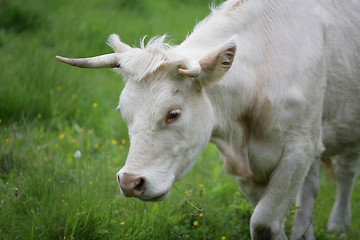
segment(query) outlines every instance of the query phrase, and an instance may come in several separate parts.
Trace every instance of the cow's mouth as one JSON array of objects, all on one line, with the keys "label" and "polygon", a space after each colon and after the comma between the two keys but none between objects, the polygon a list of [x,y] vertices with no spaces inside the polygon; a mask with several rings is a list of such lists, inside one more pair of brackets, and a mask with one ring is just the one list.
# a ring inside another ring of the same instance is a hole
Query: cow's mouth
[{"label": "cow's mouth", "polygon": [[162,201],[164,200],[169,196],[170,190],[169,190],[165,191],[165,192],[158,195],[154,197],[148,198],[139,198],[144,201],[155,202]]}]

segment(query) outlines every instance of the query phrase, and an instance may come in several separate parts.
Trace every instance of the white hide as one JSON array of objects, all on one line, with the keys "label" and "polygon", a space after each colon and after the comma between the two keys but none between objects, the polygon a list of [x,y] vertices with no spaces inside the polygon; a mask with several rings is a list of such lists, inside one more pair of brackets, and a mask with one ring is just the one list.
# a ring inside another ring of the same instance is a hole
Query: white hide
[{"label": "white hide", "polygon": [[[198,24],[184,42],[175,47],[164,43],[164,37],[153,39],[139,48],[130,48],[115,35],[110,35],[109,44],[116,52],[118,71],[125,76],[126,85],[121,95],[119,107],[122,115],[128,126],[131,144],[126,163],[117,175],[121,191],[127,196],[134,196],[147,201],[163,200],[167,197],[173,184],[186,174],[209,141],[216,144],[224,161],[225,170],[235,178],[254,208],[250,223],[251,239],[287,239],[282,226],[298,192],[297,202],[300,206],[295,218],[295,225],[291,239],[297,239],[301,236],[312,221],[312,208],[318,190],[319,160],[325,148],[324,156],[343,155],[337,174],[340,182],[335,206],[329,222],[328,231],[341,231],[349,227],[350,221],[349,203],[353,184],[356,178],[359,166],[360,138],[360,13],[359,1],[301,0],[279,1],[255,0],[229,0],[213,10],[210,16]],[[304,237],[314,239],[312,225]],[[342,206],[338,201],[345,201],[347,206]],[[339,229],[334,225],[345,222]],[[352,168],[351,177],[345,174]]]},{"label": "white hide", "polygon": [[[209,140],[216,144],[223,158],[226,171],[234,175],[240,186],[254,207],[254,212],[250,223],[252,239],[286,239],[282,227],[288,211],[298,192],[314,159],[323,151],[323,138],[328,152],[343,144],[343,139],[339,142],[327,142],[340,136],[349,139],[349,133],[340,132],[344,126],[350,130],[359,125],[359,106],[353,106],[359,95],[359,36],[355,30],[360,22],[358,17],[348,13],[359,9],[354,2],[348,1],[338,6],[334,3],[318,1],[295,1],[279,2],[254,0],[245,2],[232,0],[213,10],[212,14],[198,25],[183,43],[177,46],[160,45],[163,39],[155,40],[140,49],[133,49],[123,53],[119,71],[125,75],[127,82],[120,99],[120,110],[129,127],[131,148],[125,165],[117,175],[131,174],[145,179],[145,190],[139,198],[145,200],[161,200],[166,197],[172,184],[183,176],[190,168]],[[305,208],[313,209],[311,199],[297,203],[304,205],[297,216],[292,239],[300,238],[313,216]],[[236,54],[230,69],[221,70],[221,64],[214,58],[230,41],[236,44]],[[165,124],[166,113],[175,108],[183,109],[181,117],[169,126]],[[181,70],[183,65],[194,66],[191,61],[200,63],[203,72]],[[350,140],[355,145],[359,143],[359,135],[358,131]],[[316,168],[311,172],[316,187],[317,175]],[[306,235],[310,240],[313,236],[312,227]],[[303,196],[306,200],[305,190],[311,185],[303,185]],[[356,25],[345,25],[347,21],[355,21]],[[325,98],[324,115],[322,113]]]}]

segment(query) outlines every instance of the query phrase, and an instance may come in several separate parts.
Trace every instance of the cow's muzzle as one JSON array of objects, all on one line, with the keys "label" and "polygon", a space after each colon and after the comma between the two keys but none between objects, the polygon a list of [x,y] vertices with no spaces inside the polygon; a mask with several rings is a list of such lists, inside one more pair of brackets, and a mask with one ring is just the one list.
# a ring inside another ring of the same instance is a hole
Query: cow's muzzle
[{"label": "cow's muzzle", "polygon": [[[121,193],[126,197],[135,197],[140,199],[144,201],[161,201],[165,199],[169,196],[171,187],[174,181],[172,176],[169,180],[165,180],[158,182],[151,181],[150,178],[146,177],[143,175],[138,175],[131,172],[124,171],[120,170],[117,174],[117,179],[120,189]],[[158,188],[154,187],[158,185]]]},{"label": "cow's muzzle", "polygon": [[129,197],[133,197],[142,198],[143,195],[146,190],[145,185],[145,178],[126,173],[119,173],[121,172],[117,173],[117,180],[119,184],[120,189],[124,196]]}]

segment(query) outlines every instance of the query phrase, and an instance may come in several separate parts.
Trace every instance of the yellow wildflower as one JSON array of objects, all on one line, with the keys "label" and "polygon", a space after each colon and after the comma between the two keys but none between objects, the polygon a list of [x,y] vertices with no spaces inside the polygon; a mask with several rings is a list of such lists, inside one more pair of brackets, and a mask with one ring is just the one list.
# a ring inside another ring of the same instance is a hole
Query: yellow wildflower
[{"label": "yellow wildflower", "polygon": [[87,130],[87,134],[90,135],[92,135],[93,131],[92,133],[92,130]]},{"label": "yellow wildflower", "polygon": [[117,144],[117,140],[113,139],[112,142],[113,145],[116,145]]},{"label": "yellow wildflower", "polygon": [[203,184],[199,184],[199,187],[202,188],[204,187]]},{"label": "yellow wildflower", "polygon": [[49,178],[47,180],[49,184],[51,181],[51,179]]},{"label": "yellow wildflower", "polygon": [[98,103],[94,102],[96,103],[93,103],[93,107],[96,108],[98,107]]},{"label": "yellow wildflower", "polygon": [[199,217],[203,217],[203,213],[201,213],[200,212]]},{"label": "yellow wildflower", "polygon": [[190,191],[186,190],[184,192],[185,195],[189,194],[189,192]]},{"label": "yellow wildflower", "polygon": [[196,221],[194,221],[193,224],[194,226],[198,226],[200,224]]},{"label": "yellow wildflower", "polygon": [[295,209],[293,209],[292,208],[291,213],[295,213]]},{"label": "yellow wildflower", "polygon": [[38,119],[41,119],[42,118],[42,114],[40,113],[38,113],[37,116]]},{"label": "yellow wildflower", "polygon": [[124,225],[125,225],[125,222],[124,221],[119,224]]},{"label": "yellow wildflower", "polygon": [[88,183],[91,185],[94,183],[91,181]]},{"label": "yellow wildflower", "polygon": [[70,139],[72,140],[69,142],[74,143],[76,142],[76,139]]},{"label": "yellow wildflower", "polygon": [[100,146],[99,145],[97,142],[94,146],[95,150],[96,149]]},{"label": "yellow wildflower", "polygon": [[0,119],[0,125],[2,123],[2,119]]},{"label": "yellow wildflower", "polygon": [[56,148],[58,148],[58,144],[56,142],[55,147]]},{"label": "yellow wildflower", "polygon": [[124,150],[124,146],[123,145],[119,145],[119,149],[122,150]]},{"label": "yellow wildflower", "polygon": [[6,143],[9,143],[10,141],[8,137],[6,140]]},{"label": "yellow wildflower", "polygon": [[221,240],[226,240],[226,238],[227,237],[223,236],[222,235]]},{"label": "yellow wildflower", "polygon": [[123,144],[127,143],[126,142],[126,141],[123,137],[121,140],[122,145]]},{"label": "yellow wildflower", "polygon": [[61,133],[59,136],[59,139],[62,140],[65,138],[65,133]]},{"label": "yellow wildflower", "polygon": [[61,86],[57,86],[56,90],[59,91],[61,91]]}]

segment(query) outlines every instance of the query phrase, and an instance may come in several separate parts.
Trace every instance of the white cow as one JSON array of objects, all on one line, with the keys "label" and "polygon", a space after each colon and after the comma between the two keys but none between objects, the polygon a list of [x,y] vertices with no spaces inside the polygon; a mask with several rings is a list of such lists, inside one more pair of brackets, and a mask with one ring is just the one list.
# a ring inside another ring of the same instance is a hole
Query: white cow
[{"label": "white cow", "polygon": [[194,163],[209,141],[217,146],[224,161],[226,171],[233,175],[254,208],[250,223],[251,239],[287,239],[282,226],[298,191],[297,204],[300,208],[297,212],[291,239],[299,239],[309,226],[304,238],[314,239],[311,222],[314,200],[318,191],[320,156],[326,157],[339,155],[337,173],[338,184],[336,200],[328,225],[328,232],[348,230],[350,223],[350,197],[360,165],[360,7],[358,0],[298,0],[278,1],[256,0],[229,0],[213,10],[209,17],[199,23],[183,43],[175,47],[164,43],[164,37],[150,40],[146,47],[143,42],[140,48],[132,48],[121,42],[117,35],[111,35],[108,42],[116,53],[85,59],[72,59],[57,57],[61,61],[78,67],[114,67],[125,77],[126,85],[121,94],[119,106],[122,116],[128,126],[131,144],[125,166],[116,174],[122,194],[127,197],[135,197],[147,201],[159,201],[167,197],[173,184],[184,176]]}]

